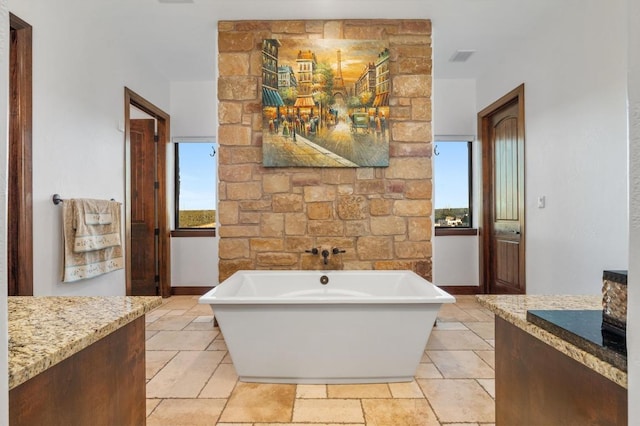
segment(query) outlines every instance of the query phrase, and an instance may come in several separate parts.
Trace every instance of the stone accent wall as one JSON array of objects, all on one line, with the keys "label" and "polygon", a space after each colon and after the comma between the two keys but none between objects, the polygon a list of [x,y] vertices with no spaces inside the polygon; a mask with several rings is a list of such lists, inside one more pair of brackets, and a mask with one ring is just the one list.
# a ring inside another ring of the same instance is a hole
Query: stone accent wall
[{"label": "stone accent wall", "polygon": [[[431,24],[429,20],[302,20],[298,21],[219,21],[218,55],[219,145],[219,230],[220,282],[240,269],[411,269],[430,281],[432,273],[432,158],[431,99],[432,75]],[[390,165],[386,168],[262,168],[261,45],[264,38],[284,38],[388,40],[390,52],[391,90],[389,115]],[[330,257],[328,266],[323,264],[322,258],[304,252],[312,247],[327,248],[337,247],[347,252]]]}]

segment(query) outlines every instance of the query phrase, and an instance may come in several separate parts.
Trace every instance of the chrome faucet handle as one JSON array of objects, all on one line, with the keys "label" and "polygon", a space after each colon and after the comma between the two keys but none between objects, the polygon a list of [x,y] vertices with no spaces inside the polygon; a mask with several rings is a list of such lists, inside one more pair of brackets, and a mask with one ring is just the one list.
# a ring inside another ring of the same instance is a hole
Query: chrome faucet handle
[{"label": "chrome faucet handle", "polygon": [[332,249],[332,253],[335,255],[341,253],[346,253],[346,250],[342,250],[338,248],[333,247],[335,248]]},{"label": "chrome faucet handle", "polygon": [[309,250],[305,250],[306,253],[310,253],[314,255],[317,255],[319,253],[318,248],[314,248],[316,247],[313,248]]}]

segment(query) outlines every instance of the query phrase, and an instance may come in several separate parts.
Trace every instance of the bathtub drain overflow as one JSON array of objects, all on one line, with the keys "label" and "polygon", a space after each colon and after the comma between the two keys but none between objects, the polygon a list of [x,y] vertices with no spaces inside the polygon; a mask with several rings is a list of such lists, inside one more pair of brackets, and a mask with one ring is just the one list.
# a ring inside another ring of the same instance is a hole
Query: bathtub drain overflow
[{"label": "bathtub drain overflow", "polygon": [[326,285],[329,281],[329,280],[328,276],[324,275],[323,274],[320,278],[320,282],[322,285]]}]

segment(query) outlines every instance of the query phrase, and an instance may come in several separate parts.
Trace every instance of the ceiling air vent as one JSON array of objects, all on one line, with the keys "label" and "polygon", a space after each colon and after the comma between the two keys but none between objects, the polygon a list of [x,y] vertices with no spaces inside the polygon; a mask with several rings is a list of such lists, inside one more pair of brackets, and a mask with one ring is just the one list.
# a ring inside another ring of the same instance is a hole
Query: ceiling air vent
[{"label": "ceiling air vent", "polygon": [[475,52],[475,50],[457,50],[452,56],[449,60],[451,62],[466,62]]}]

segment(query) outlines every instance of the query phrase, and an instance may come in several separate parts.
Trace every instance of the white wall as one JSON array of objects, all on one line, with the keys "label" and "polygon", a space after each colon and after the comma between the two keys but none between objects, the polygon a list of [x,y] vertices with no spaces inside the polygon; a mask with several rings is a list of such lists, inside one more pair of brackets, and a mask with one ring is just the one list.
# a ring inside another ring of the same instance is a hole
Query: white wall
[{"label": "white wall", "polygon": [[640,3],[636,1],[628,1],[628,48],[629,70],[628,76],[629,110],[629,151],[630,189],[629,193],[630,201],[630,230],[628,292],[628,325],[627,336],[628,358],[629,425],[640,424],[640,406],[637,402],[637,397],[640,393]]},{"label": "white wall", "polygon": [[[626,13],[623,0],[607,1],[588,0],[575,3],[570,12],[560,12],[535,36],[529,37],[514,51],[505,53],[504,60],[491,72],[478,79],[477,110],[481,109],[524,82],[525,86],[526,146],[526,168],[527,292],[534,294],[600,294],[603,269],[628,269],[628,259],[626,89]],[[546,195],[547,207],[543,209],[536,208],[536,197]]]},{"label": "white wall", "polygon": [[172,287],[197,287],[202,286],[206,287],[213,286],[218,284],[218,244],[219,238],[215,237],[196,237],[192,238],[184,237],[172,238],[171,245]]},{"label": "white wall", "polygon": [[[474,79],[434,79],[432,104],[433,112],[433,126],[435,138],[454,136],[470,136],[473,142],[477,131],[476,120],[476,83]],[[479,285],[479,244],[477,236],[434,236],[432,240],[433,282],[437,285],[455,286],[456,285],[475,286]],[[477,154],[477,146],[474,142],[472,173],[474,186],[474,200],[477,200],[477,185],[480,179],[476,172],[479,158]],[[477,227],[478,207],[476,202],[473,207],[474,226]],[[435,201],[439,194],[434,193]]]},{"label": "white wall", "polygon": [[439,286],[479,286],[479,257],[478,236],[433,236],[433,254],[432,258],[433,266],[433,283]]},{"label": "white wall", "polygon": [[476,88],[476,83],[475,79],[444,79],[440,78],[433,81],[433,94],[432,105],[433,131],[435,135],[475,135],[477,131]]},{"label": "white wall", "polygon": [[51,196],[57,192],[64,198],[113,198],[124,203],[125,190],[124,177],[124,135],[120,129],[124,118],[124,87],[126,86],[164,110],[169,110],[169,83],[150,71],[138,67],[134,52],[127,52],[126,40],[120,40],[111,20],[103,18],[109,5],[93,2],[89,5],[77,3],[75,7],[61,8],[59,4],[45,0],[9,0],[9,6],[11,11],[34,27],[33,36],[33,141],[34,295],[125,295],[125,278],[124,269],[95,278],[67,284],[61,284],[62,245],[61,208],[51,203]]},{"label": "white wall", "polygon": [[[9,36],[9,18],[6,0],[0,0],[0,166],[0,224],[0,277],[7,277],[7,267],[6,263],[7,255],[6,247],[7,225],[6,207],[7,203],[7,174],[8,166],[7,162],[8,120],[8,66]],[[8,425],[8,326],[7,298],[8,288],[6,279],[0,279],[0,425]]]},{"label": "white wall", "polygon": [[171,133],[173,137],[208,137],[216,135],[217,121],[217,93],[216,82],[212,71],[211,81],[175,82],[171,82],[170,87],[170,97],[171,107],[170,111],[171,119]]},{"label": "white wall", "polygon": [[[183,137],[215,137],[217,125],[217,107],[216,84],[212,73],[212,81],[180,82],[171,82],[171,131],[173,139],[179,139]],[[218,284],[218,237],[174,237],[171,241],[171,260],[172,264],[171,277],[172,287],[195,286],[210,286]],[[174,201],[173,185],[169,185],[168,199]],[[173,165],[173,150],[169,150],[170,158],[168,164]],[[172,169],[167,180],[172,184],[174,181]],[[172,217],[171,223],[173,228],[174,221]]]}]

